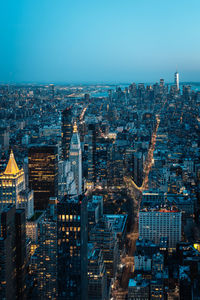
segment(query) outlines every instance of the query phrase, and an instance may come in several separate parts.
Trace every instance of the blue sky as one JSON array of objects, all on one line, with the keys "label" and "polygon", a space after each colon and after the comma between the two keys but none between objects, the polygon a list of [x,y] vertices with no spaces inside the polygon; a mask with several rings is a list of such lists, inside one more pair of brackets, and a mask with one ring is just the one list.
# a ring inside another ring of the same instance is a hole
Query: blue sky
[{"label": "blue sky", "polygon": [[173,74],[178,66],[181,81],[200,81],[200,0],[194,0],[86,0],[5,0],[1,2],[0,19],[0,82],[51,82],[55,83],[120,82],[151,82],[158,81],[162,76],[168,82],[173,80]]}]

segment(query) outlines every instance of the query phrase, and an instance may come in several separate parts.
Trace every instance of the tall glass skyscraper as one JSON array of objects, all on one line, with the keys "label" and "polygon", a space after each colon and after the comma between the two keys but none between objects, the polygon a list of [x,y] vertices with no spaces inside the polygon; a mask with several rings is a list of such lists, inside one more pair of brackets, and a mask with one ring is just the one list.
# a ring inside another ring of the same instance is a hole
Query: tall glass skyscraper
[{"label": "tall glass skyscraper", "polygon": [[0,299],[7,299],[9,300],[14,299],[21,300],[26,299],[25,289],[26,289],[25,281],[26,275],[26,245],[25,222],[25,211],[20,209],[16,210],[15,206],[11,204],[7,205],[0,214],[1,233],[0,231]]},{"label": "tall glass skyscraper", "polygon": [[174,81],[177,92],[179,89],[179,73],[176,71],[174,75]]},{"label": "tall glass skyscraper", "polygon": [[69,160],[71,163],[71,167],[74,174],[74,177],[76,185],[77,193],[78,195],[82,193],[82,153],[81,149],[80,140],[78,132],[76,122],[74,125],[73,133],[70,145]]},{"label": "tall glass skyscraper", "polygon": [[39,145],[33,145],[29,147],[28,156],[29,180],[29,187],[34,190],[34,205],[35,209],[41,210],[46,209],[49,201],[49,197],[57,197],[58,181],[57,183],[58,175],[58,151],[57,146]]},{"label": "tall glass skyscraper", "polygon": [[79,195],[80,196],[66,197],[57,205],[57,219],[58,241],[58,299],[73,300],[88,300],[87,291],[87,239],[88,235],[87,228],[87,201],[85,196]]}]

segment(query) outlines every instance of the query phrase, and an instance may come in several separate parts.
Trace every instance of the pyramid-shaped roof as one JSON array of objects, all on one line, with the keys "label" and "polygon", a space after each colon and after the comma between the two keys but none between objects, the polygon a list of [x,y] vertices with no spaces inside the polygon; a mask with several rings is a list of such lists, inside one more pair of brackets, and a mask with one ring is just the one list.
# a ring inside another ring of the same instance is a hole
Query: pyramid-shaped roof
[{"label": "pyramid-shaped roof", "polygon": [[77,147],[80,147],[80,140],[78,132],[78,130],[76,122],[75,121],[73,128],[73,132],[70,144],[70,149],[77,149]]},{"label": "pyramid-shaped roof", "polygon": [[80,140],[78,132],[75,133],[74,132],[71,139],[70,148],[74,148],[72,147],[78,145],[80,148]]},{"label": "pyramid-shaped roof", "polygon": [[15,160],[14,155],[12,149],[11,151],[8,163],[6,168],[4,172],[5,175],[15,175],[20,172],[20,171]]}]

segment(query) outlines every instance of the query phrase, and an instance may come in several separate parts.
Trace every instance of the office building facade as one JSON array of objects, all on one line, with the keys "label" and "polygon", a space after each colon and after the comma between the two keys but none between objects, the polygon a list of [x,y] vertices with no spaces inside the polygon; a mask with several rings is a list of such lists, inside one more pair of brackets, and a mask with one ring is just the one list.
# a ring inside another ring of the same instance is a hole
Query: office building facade
[{"label": "office building facade", "polygon": [[11,204],[4,208],[0,215],[1,232],[0,237],[0,299],[4,299],[9,300],[16,299],[21,300],[25,299],[25,280],[26,270],[25,266],[26,260],[25,228],[25,210],[16,210],[14,205]]},{"label": "office building facade", "polygon": [[89,244],[90,249],[88,255],[88,300],[94,300],[92,299],[99,300],[106,300],[107,298],[107,276],[103,259],[103,257],[101,249],[97,248],[95,248],[93,244]]},{"label": "office building facade", "polygon": [[72,119],[72,111],[71,107],[67,107],[66,109],[62,111],[62,155],[64,160],[67,160],[69,157],[70,143],[72,135],[73,130]]},{"label": "office building facade", "polygon": [[58,151],[57,146],[39,145],[29,146],[28,157],[29,181],[29,188],[34,189],[34,205],[35,209],[40,210],[46,209],[50,197],[57,197],[58,183]]},{"label": "office building facade", "polygon": [[36,252],[37,258],[37,277],[38,285],[37,283],[38,294],[41,299],[57,299],[57,218],[57,198],[50,198],[48,207],[46,212],[39,222],[38,225],[38,247]]},{"label": "office building facade", "polygon": [[161,238],[168,238],[169,248],[176,248],[176,244],[181,240],[181,213],[177,208],[167,209],[163,208],[159,209],[144,209],[139,212],[139,236],[145,239],[152,240],[155,244],[159,244]]},{"label": "office building facade", "polygon": [[58,299],[70,300],[75,299],[88,300],[87,289],[87,233],[87,203],[86,198],[82,195],[70,197],[64,197],[62,201],[57,204],[57,223],[58,245]]}]

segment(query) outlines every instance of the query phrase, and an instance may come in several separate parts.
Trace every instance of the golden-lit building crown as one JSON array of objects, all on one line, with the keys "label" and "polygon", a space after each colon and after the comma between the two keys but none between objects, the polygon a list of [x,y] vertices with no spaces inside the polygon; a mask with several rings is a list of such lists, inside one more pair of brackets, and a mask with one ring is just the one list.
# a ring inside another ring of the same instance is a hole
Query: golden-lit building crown
[{"label": "golden-lit building crown", "polygon": [[73,128],[73,133],[77,133],[78,131],[76,122],[75,121]]},{"label": "golden-lit building crown", "polygon": [[14,155],[12,149],[11,151],[8,163],[6,168],[3,174],[6,175],[15,175],[19,173],[20,171],[15,160]]}]

